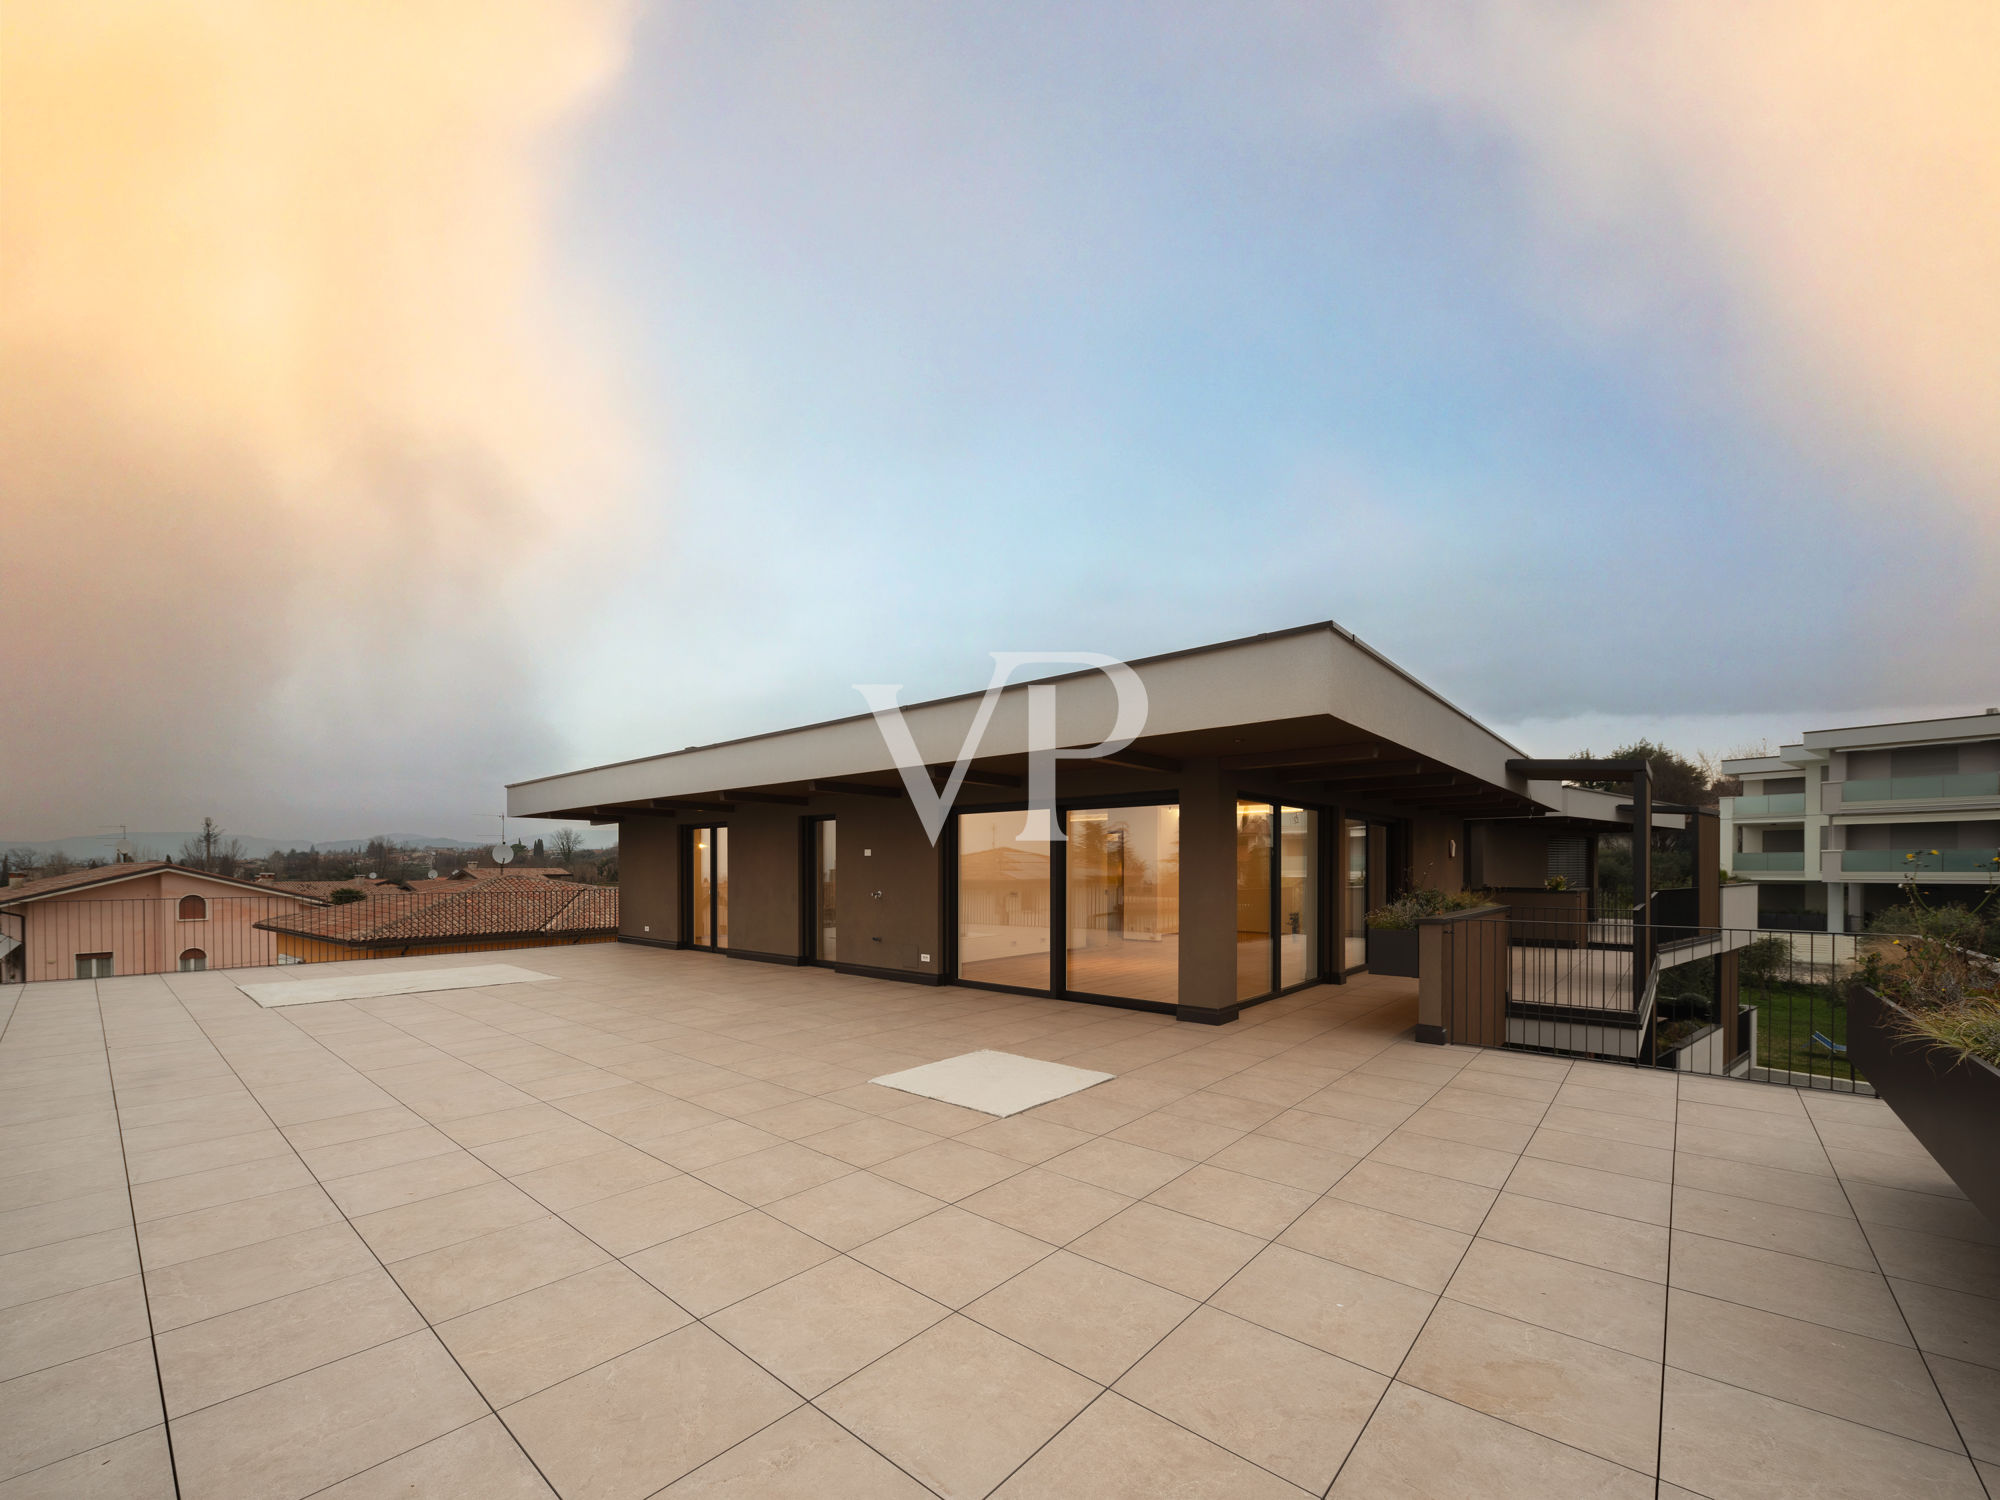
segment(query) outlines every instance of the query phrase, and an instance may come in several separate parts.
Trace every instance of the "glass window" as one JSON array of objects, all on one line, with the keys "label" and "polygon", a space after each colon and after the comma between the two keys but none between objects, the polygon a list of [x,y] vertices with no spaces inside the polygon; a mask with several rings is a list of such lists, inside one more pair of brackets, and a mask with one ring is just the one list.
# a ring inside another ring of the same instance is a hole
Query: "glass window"
[{"label": "glass window", "polygon": [[712,877],[712,828],[698,828],[691,831],[691,879],[690,896],[691,918],[690,940],[697,946],[713,946],[712,927],[713,882]]},{"label": "glass window", "polygon": [[1071,810],[1066,816],[1067,988],[1089,994],[1172,1003],[1178,1000],[1179,950],[1179,809],[1176,804],[1127,808]]},{"label": "glass window", "polygon": [[178,967],[181,972],[198,972],[205,971],[207,967],[207,957],[204,950],[197,948],[189,948],[179,954]]},{"label": "glass window", "polygon": [[814,958],[831,963],[836,959],[836,825],[833,819],[820,819],[814,825],[814,881],[813,914]]},{"label": "glass window", "polygon": [[1319,977],[1318,946],[1317,815],[1309,809],[1282,807],[1279,820],[1280,853],[1279,880],[1280,988],[1300,984]]},{"label": "glass window", "polygon": [[716,948],[729,947],[729,831],[725,826],[713,830],[714,861],[715,917],[714,927]]},{"label": "glass window", "polygon": [[1271,871],[1273,840],[1273,809],[1269,805],[1238,801],[1236,824],[1237,920],[1237,1000],[1260,998],[1272,990]]},{"label": "glass window", "polygon": [[90,979],[113,977],[113,955],[109,953],[75,954],[76,971],[74,976],[79,979]]},{"label": "glass window", "polygon": [[1364,822],[1347,822],[1346,827],[1346,856],[1345,967],[1354,968],[1366,964],[1366,913],[1369,908],[1368,893],[1369,868],[1367,826]]},{"label": "glass window", "polygon": [[1019,810],[999,813],[964,813],[958,817],[957,976],[966,980],[1046,991],[1050,985],[1050,846],[1047,839],[1022,840],[1023,815]]},{"label": "glass window", "polygon": [[182,896],[178,902],[177,915],[179,920],[206,920],[208,915],[206,899],[198,895],[191,894]]}]

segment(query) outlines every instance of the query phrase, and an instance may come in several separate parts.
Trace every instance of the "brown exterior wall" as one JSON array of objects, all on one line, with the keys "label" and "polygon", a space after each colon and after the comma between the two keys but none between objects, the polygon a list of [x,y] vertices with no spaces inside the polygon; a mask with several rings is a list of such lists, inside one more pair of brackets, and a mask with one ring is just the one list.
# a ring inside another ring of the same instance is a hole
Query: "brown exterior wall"
[{"label": "brown exterior wall", "polygon": [[[908,801],[866,797],[828,798],[814,810],[832,812],[836,819],[838,854],[837,948],[839,964],[933,978],[943,975],[942,851],[930,843],[915,810]],[[797,882],[794,878],[793,923],[797,928]]]},{"label": "brown exterior wall", "polygon": [[1470,882],[1476,888],[1515,888],[1542,887],[1548,875],[1548,832],[1525,822],[1474,823],[1467,834],[1471,845]]},{"label": "brown exterior wall", "polygon": [[801,810],[790,806],[739,804],[736,812],[724,820],[729,832],[730,951],[795,960],[801,956]]},{"label": "brown exterior wall", "polygon": [[653,817],[621,819],[619,831],[620,936],[664,944],[681,939],[679,901],[679,824],[673,819]]},{"label": "brown exterior wall", "polygon": [[1180,965],[1179,1004],[1181,1011],[1231,1012],[1235,1006],[1237,971],[1236,945],[1237,921],[1235,791],[1214,760],[1190,761],[1184,768],[1181,783]]},{"label": "brown exterior wall", "polygon": [[1410,849],[1410,881],[1413,887],[1433,887],[1450,893],[1464,889],[1464,823],[1462,819],[1447,817],[1419,817],[1411,820],[1409,827]]}]

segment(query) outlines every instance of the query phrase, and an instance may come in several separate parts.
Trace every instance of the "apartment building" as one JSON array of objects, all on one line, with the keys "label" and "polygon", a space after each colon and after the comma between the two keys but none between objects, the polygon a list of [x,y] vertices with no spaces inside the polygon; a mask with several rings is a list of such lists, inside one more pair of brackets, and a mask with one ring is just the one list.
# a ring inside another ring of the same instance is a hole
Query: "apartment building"
[{"label": "apartment building", "polygon": [[1929,899],[1964,902],[2000,877],[2000,708],[1977,715],[1813,731],[1772,756],[1727,760],[1722,770],[1742,779],[1742,795],[1722,800],[1722,849],[1730,872],[1759,886],[1759,918],[1763,926],[1858,931],[1877,913],[1903,899],[1902,885],[1913,879]]}]

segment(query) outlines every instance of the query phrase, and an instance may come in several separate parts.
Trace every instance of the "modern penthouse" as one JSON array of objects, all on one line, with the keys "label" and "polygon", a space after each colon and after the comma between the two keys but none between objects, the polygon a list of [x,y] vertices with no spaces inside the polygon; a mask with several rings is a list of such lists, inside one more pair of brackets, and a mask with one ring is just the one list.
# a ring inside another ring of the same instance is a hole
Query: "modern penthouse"
[{"label": "modern penthouse", "polygon": [[[621,939],[926,983],[970,985],[1169,1012],[1186,1021],[1229,1022],[1244,1006],[1315,983],[1339,982],[1365,962],[1363,913],[1413,885],[1542,888],[1552,873],[1588,886],[1596,834],[1630,827],[1629,801],[1510,771],[1522,752],[1338,626],[1325,623],[1132,662],[1151,705],[1142,736],[1116,755],[1060,761],[1055,791],[1062,839],[1026,825],[1031,686],[1052,697],[1059,745],[1085,748],[1109,739],[1118,708],[1113,682],[1095,668],[1000,691],[941,836],[933,844],[875,719],[869,714],[519,783],[508,787],[509,815],[612,822],[620,827]],[[935,785],[949,777],[983,702],[974,692],[906,707],[903,718]]]},{"label": "modern penthouse", "polygon": [[1962,901],[2000,876],[2000,708],[1982,714],[1808,732],[1773,756],[1724,761],[1723,771],[1742,778],[1743,795],[1722,801],[1722,847],[1733,874],[1758,884],[1762,924],[1858,932],[1875,913],[1899,901],[1904,881],[1915,881],[1930,899]]}]

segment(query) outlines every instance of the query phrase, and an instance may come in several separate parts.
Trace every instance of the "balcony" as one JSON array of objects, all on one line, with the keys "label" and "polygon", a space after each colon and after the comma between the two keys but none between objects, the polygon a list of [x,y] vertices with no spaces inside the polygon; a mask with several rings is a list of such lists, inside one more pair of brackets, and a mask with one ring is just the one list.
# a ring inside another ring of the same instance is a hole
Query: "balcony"
[{"label": "balcony", "polygon": [[2000,849],[1967,849],[1917,850],[1849,850],[1841,852],[1841,869],[1850,873],[2000,873]]},{"label": "balcony", "polygon": [[1950,775],[1856,779],[1830,784],[1841,788],[1841,805],[1845,807],[1860,803],[2000,797],[2000,772],[1980,772]]},{"label": "balcony", "polygon": [[1773,851],[1769,852],[1738,852],[1733,856],[1732,867],[1735,873],[1803,872],[1805,856],[1803,851]]},{"label": "balcony", "polygon": [[1803,792],[1771,795],[1741,796],[1730,798],[1732,816],[1738,819],[1772,816],[1801,815],[1805,812],[1805,797]]}]

